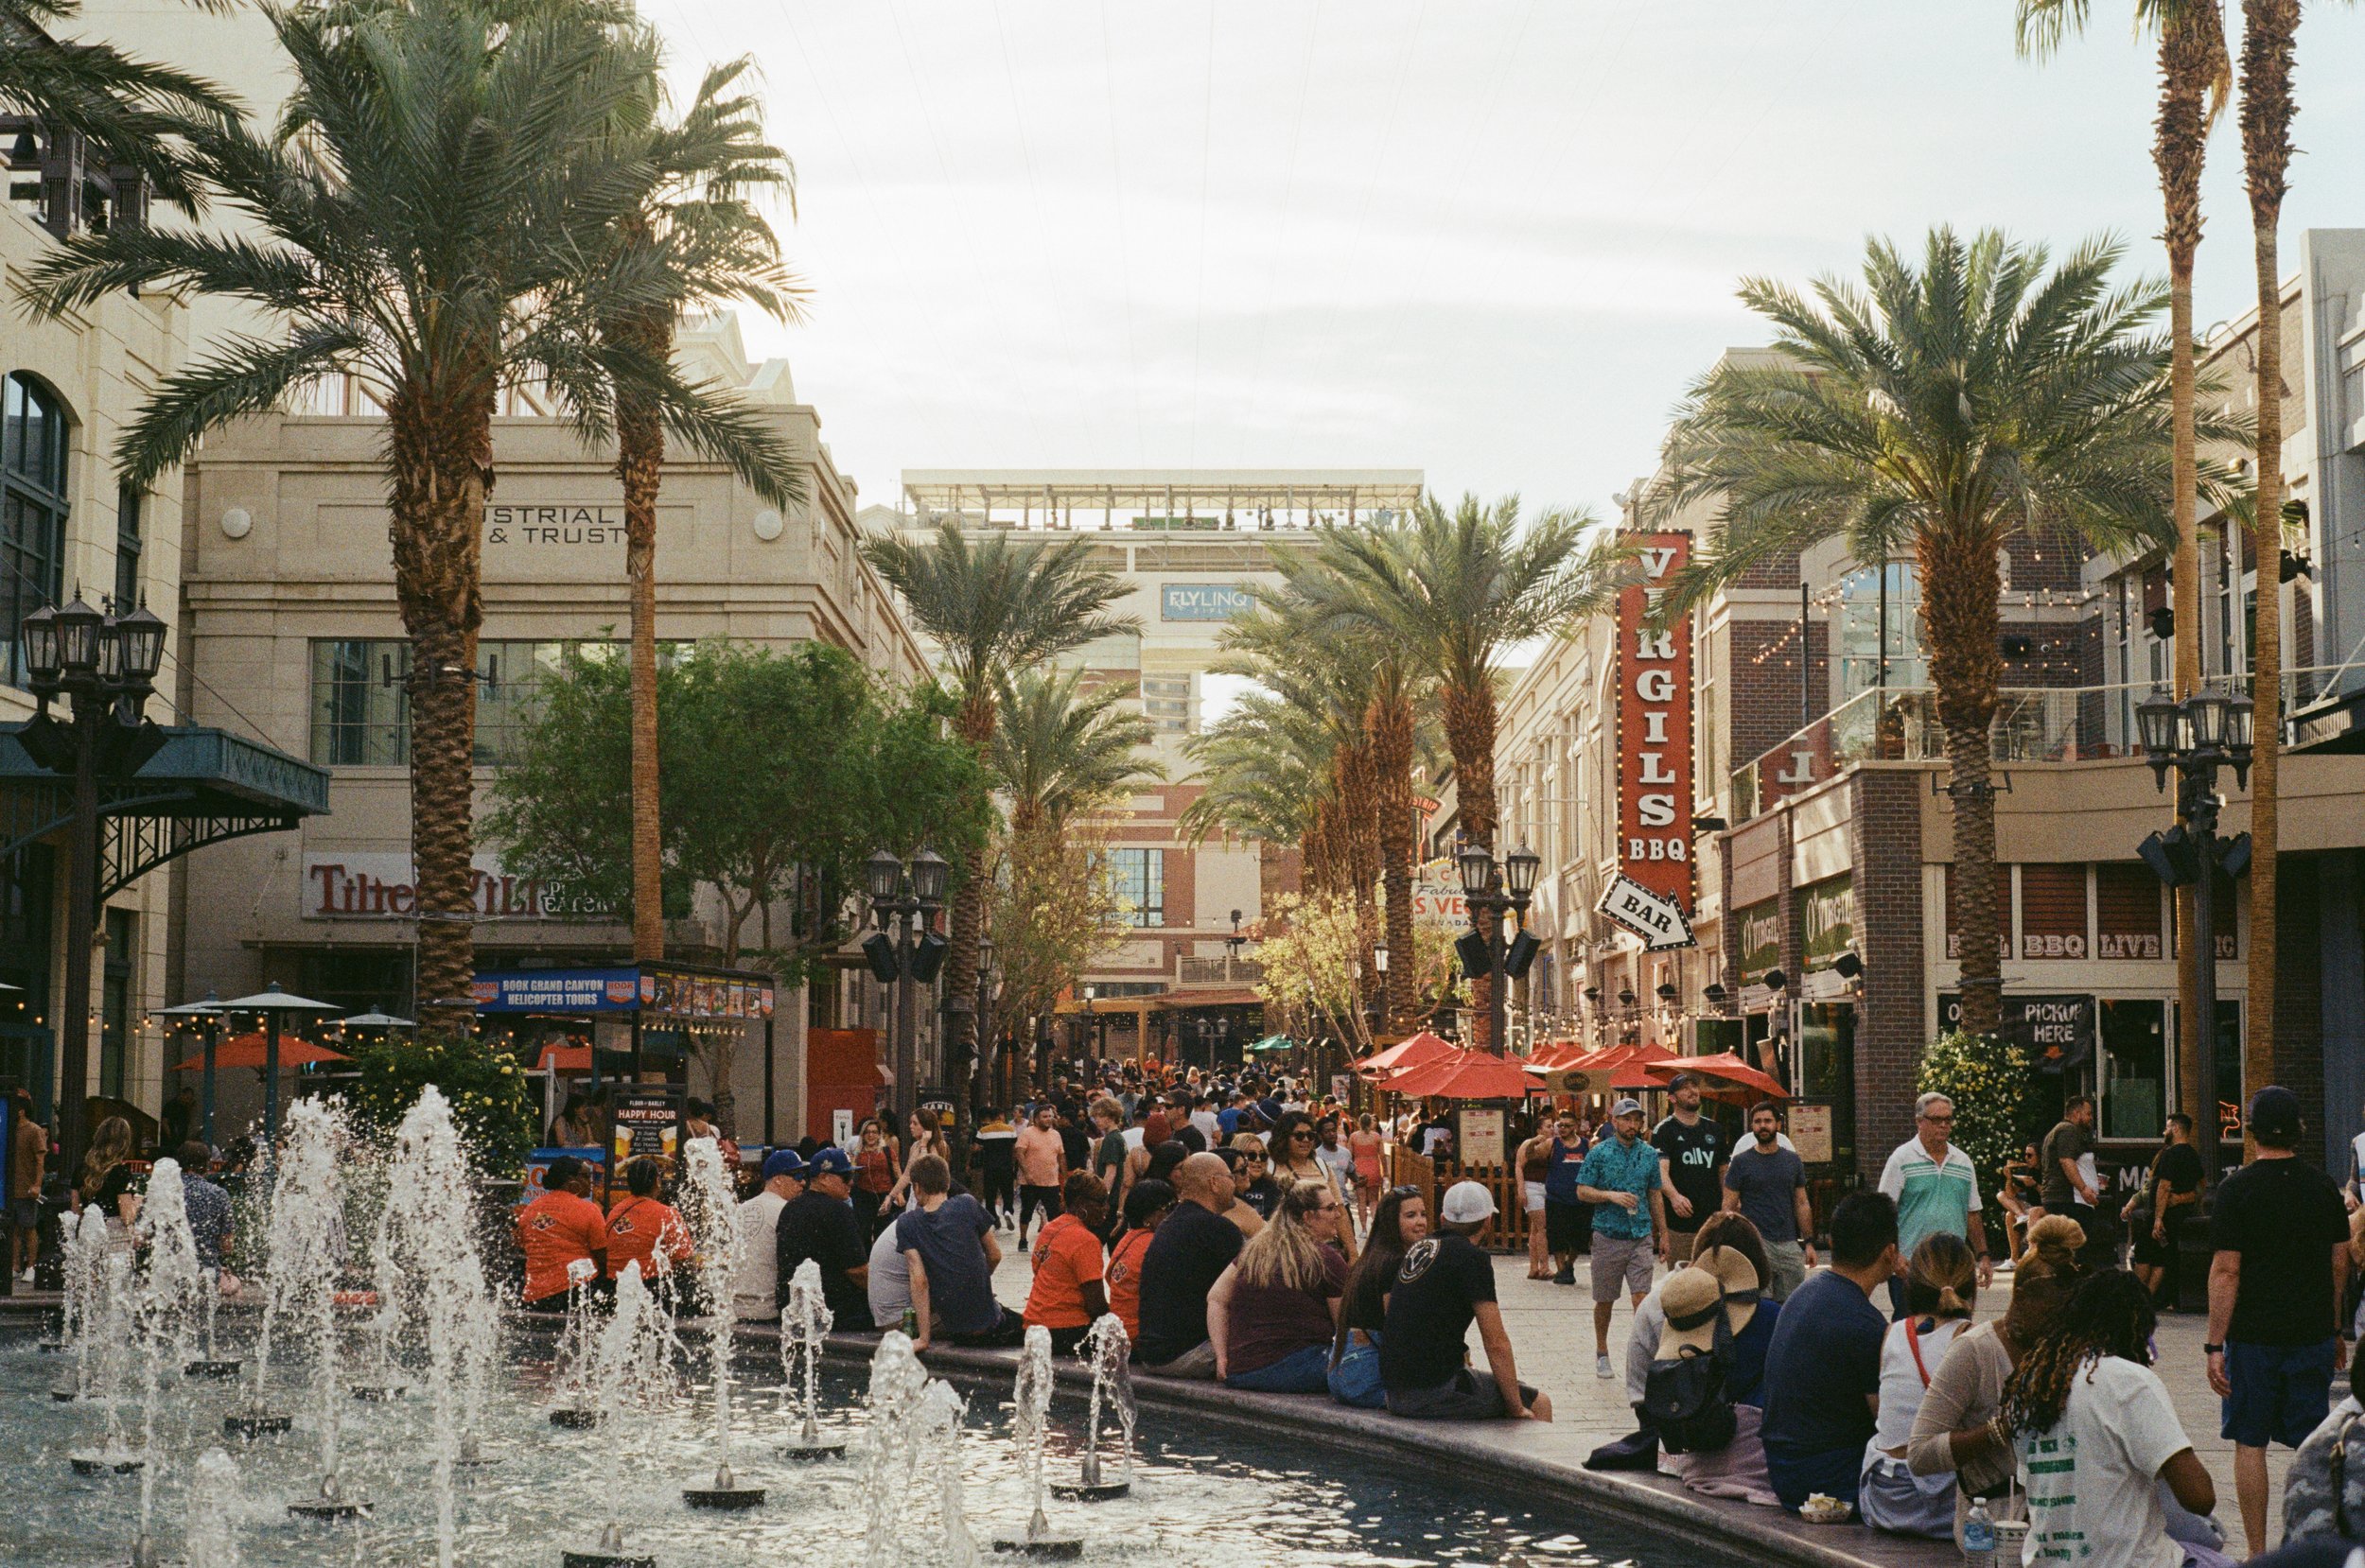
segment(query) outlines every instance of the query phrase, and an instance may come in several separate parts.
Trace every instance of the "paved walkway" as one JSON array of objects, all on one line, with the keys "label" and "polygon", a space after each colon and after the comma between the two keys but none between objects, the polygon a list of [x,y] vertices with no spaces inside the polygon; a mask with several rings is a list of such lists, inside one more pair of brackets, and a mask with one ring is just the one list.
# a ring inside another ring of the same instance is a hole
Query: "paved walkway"
[{"label": "paved walkway", "polygon": [[[1632,1313],[1621,1303],[1611,1321],[1610,1350],[1619,1377],[1605,1381],[1595,1376],[1589,1285],[1581,1260],[1575,1287],[1527,1280],[1525,1257],[1496,1257],[1497,1291],[1523,1380],[1550,1394],[1556,1409],[1550,1427],[1503,1424],[1503,1439],[1538,1455],[1578,1465],[1594,1448],[1635,1428],[1621,1381]],[[2203,1353],[2205,1319],[2198,1315],[2164,1314],[2157,1332],[2158,1368],[2173,1395],[2186,1432],[2216,1484],[2218,1519],[2234,1557],[2244,1555],[2234,1488],[2233,1445],[2219,1437],[2218,1400],[2207,1387]],[[1013,1307],[1023,1307],[1031,1278],[1031,1260],[1014,1252],[1007,1230],[1001,1233],[1006,1256],[996,1278],[997,1293]],[[2270,1448],[2269,1544],[2281,1538],[2282,1490],[2291,1453]],[[2009,1273],[1980,1298],[1978,1317],[1999,1316],[2009,1301]],[[1483,1361],[1474,1329],[1470,1340],[1473,1355]],[[1857,1542],[1844,1549],[1864,1556]]]}]

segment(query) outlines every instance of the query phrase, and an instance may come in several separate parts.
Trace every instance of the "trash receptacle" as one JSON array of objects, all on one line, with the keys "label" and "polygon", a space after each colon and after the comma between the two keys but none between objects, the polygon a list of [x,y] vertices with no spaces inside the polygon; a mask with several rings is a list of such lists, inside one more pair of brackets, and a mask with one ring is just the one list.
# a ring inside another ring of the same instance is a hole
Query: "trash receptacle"
[{"label": "trash receptacle", "polygon": [[2209,1243],[2209,1221],[2205,1211],[2209,1203],[2183,1211],[2176,1228],[2177,1311],[2205,1315],[2208,1310],[2208,1280],[2214,1254]]}]

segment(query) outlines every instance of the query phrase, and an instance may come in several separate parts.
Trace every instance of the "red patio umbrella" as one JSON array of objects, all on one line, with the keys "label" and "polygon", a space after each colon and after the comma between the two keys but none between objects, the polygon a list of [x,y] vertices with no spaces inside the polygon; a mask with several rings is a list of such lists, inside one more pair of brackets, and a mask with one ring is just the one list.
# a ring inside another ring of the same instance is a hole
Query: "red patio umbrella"
[{"label": "red patio umbrella", "polygon": [[570,1045],[551,1041],[545,1045],[537,1063],[537,1070],[562,1072],[589,1072],[592,1068],[592,1048],[588,1045]]},{"label": "red patio umbrella", "polygon": [[1390,1091],[1410,1096],[1464,1099],[1523,1098],[1539,1087],[1537,1079],[1515,1060],[1476,1051],[1461,1053],[1393,1075],[1385,1086]]},{"label": "red patio umbrella", "polygon": [[[236,1067],[262,1069],[266,1064],[267,1039],[261,1032],[253,1032],[222,1040],[215,1054],[216,1069]],[[278,1058],[281,1069],[324,1062],[352,1059],[344,1054],[283,1035],[279,1044]],[[205,1064],[202,1054],[177,1065],[175,1071],[201,1071]]]},{"label": "red patio umbrella", "polygon": [[1383,1075],[1393,1071],[1421,1066],[1456,1053],[1457,1048],[1433,1033],[1424,1030],[1356,1064],[1357,1071]]},{"label": "red patio umbrella", "polygon": [[1749,1064],[1736,1054],[1727,1052],[1700,1057],[1680,1059],[1673,1065],[1677,1071],[1697,1072],[1711,1078],[1751,1089],[1771,1098],[1785,1099],[1790,1096],[1778,1080]]}]

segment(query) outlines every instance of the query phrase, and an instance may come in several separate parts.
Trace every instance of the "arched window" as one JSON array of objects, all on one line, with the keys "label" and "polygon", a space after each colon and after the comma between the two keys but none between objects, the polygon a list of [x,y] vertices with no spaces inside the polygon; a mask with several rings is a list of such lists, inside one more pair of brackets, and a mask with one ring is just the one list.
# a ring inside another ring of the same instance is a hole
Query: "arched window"
[{"label": "arched window", "polygon": [[0,646],[9,683],[24,684],[19,629],[24,618],[44,605],[55,603],[61,595],[67,514],[67,422],[62,405],[39,383],[22,374],[9,374],[0,385]]}]

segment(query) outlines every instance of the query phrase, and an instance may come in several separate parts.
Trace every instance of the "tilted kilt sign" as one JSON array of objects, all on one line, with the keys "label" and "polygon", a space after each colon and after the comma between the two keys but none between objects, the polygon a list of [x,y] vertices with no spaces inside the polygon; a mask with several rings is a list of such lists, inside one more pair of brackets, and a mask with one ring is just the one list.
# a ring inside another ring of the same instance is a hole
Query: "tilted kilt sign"
[{"label": "tilted kilt sign", "polygon": [[1696,880],[1691,858],[1693,789],[1692,644],[1689,618],[1679,618],[1662,630],[1649,621],[1672,578],[1687,565],[1691,538],[1683,532],[1625,535],[1637,549],[1641,580],[1622,590],[1617,609],[1619,872],[1603,895],[1599,911],[1641,937],[1647,949],[1663,950],[1693,945],[1689,911],[1693,907]]}]

